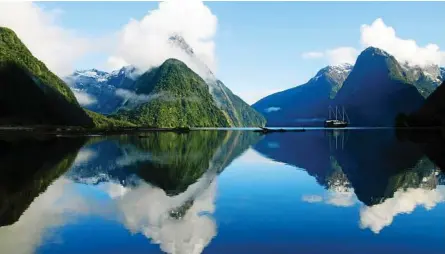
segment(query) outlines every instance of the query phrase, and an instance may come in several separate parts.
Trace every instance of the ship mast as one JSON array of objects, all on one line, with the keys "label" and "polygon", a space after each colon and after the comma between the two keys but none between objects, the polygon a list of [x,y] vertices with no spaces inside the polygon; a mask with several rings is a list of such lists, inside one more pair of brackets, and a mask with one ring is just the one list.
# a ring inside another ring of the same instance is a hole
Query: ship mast
[{"label": "ship mast", "polygon": [[345,110],[343,106],[342,108],[342,116],[343,114],[342,119],[344,123],[345,120]]},{"label": "ship mast", "polygon": [[338,120],[338,106],[336,106],[335,111],[335,120]]}]

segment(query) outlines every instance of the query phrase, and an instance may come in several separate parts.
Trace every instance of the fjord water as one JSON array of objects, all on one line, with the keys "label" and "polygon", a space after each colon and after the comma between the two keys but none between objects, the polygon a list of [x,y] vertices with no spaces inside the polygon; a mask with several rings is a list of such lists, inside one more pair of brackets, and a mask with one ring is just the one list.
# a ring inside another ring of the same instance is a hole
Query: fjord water
[{"label": "fjord water", "polygon": [[445,253],[445,178],[442,172],[429,157],[432,149],[406,141],[399,141],[393,130],[352,130],[336,131],[312,130],[300,133],[275,133],[264,135],[250,131],[211,130],[195,131],[186,134],[166,133],[148,133],[141,137],[136,135],[84,138],[61,138],[45,140],[9,140],[3,137],[0,143],[1,176],[0,245],[1,253],[238,253]]}]

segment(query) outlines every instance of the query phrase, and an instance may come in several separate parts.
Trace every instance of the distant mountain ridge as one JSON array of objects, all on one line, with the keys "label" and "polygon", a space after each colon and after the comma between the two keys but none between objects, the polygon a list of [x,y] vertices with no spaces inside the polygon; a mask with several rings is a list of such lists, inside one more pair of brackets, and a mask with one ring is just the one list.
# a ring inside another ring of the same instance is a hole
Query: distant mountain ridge
[{"label": "distant mountain ridge", "polygon": [[354,66],[350,65],[329,66],[322,69],[311,79],[305,84],[267,96],[251,106],[265,115],[268,126],[321,126],[328,115],[328,106],[335,106],[345,107],[346,111],[350,116],[352,125],[359,126],[393,126],[397,113],[409,113],[418,109],[426,98],[437,88],[445,77],[445,68],[434,65],[426,67],[411,66],[406,63],[402,65],[391,55],[383,50],[373,47],[369,47],[360,54]]},{"label": "distant mountain ridge", "polygon": [[280,92],[268,96],[260,100],[252,105],[256,110],[264,114],[267,120],[267,126],[291,126],[308,124],[309,125],[320,125],[327,112],[328,107],[342,87],[344,82],[354,66],[347,64],[343,64],[336,66],[328,66],[322,69],[312,78],[305,84]]},{"label": "distant mountain ridge", "polygon": [[125,98],[116,93],[118,89],[132,89],[134,82],[140,75],[139,71],[133,66],[126,66],[110,73],[93,69],[88,70],[76,71],[71,75],[64,78],[64,80],[75,93],[80,93],[89,96],[93,103],[86,103],[81,106],[92,111],[104,114],[110,114],[116,111],[124,102]]}]

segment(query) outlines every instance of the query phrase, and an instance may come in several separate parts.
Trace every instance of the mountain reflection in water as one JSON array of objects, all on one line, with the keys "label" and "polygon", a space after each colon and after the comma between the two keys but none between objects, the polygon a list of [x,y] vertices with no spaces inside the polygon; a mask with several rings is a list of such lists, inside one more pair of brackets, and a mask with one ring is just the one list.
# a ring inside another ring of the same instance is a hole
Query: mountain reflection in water
[{"label": "mountain reflection in water", "polygon": [[[398,239],[406,241],[406,254],[423,246],[423,253],[438,253],[445,249],[436,240],[440,237],[436,231],[424,232],[425,238],[420,237],[418,244],[406,240],[419,234],[399,236],[383,234],[401,214],[407,214],[417,220],[403,220],[397,227],[414,227],[418,220],[426,225],[433,225],[432,219],[444,222],[444,207],[438,207],[445,202],[445,179],[442,172],[425,154],[424,146],[407,141],[399,141],[392,130],[339,130],[333,131],[313,130],[302,133],[275,133],[264,135],[249,131],[214,131],[208,130],[182,134],[170,133],[149,133],[142,137],[132,135],[88,138],[61,138],[9,140],[3,137],[0,142],[1,177],[0,184],[0,249],[6,253],[148,253],[163,251],[167,253],[238,253],[251,251],[261,253],[294,253],[297,248],[302,253],[325,253],[329,249],[355,254],[359,247],[341,240],[333,247],[328,236],[329,227],[334,227],[347,239],[354,233],[357,244],[370,245],[369,251],[401,250]],[[388,249],[386,237],[392,238],[394,247]],[[427,215],[417,213],[419,206],[428,210]],[[293,174],[300,168],[307,176]],[[320,212],[325,214],[326,218],[316,217]],[[430,239],[428,246],[420,241]],[[314,246],[311,242],[327,243]]]}]

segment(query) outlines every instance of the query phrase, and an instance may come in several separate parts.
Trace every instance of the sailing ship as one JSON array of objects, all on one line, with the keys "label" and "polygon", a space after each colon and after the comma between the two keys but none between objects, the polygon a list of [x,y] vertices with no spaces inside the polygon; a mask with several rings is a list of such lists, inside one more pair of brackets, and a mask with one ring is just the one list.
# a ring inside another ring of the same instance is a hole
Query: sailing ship
[{"label": "sailing ship", "polygon": [[[328,128],[343,128],[348,126],[349,122],[349,118],[345,110],[343,106],[341,113],[336,105],[335,109],[335,113],[330,105],[329,107],[329,118],[325,121],[324,126]],[[332,114],[333,112],[335,117],[333,120],[332,116]],[[341,117],[341,119],[339,119],[339,114]]]}]

